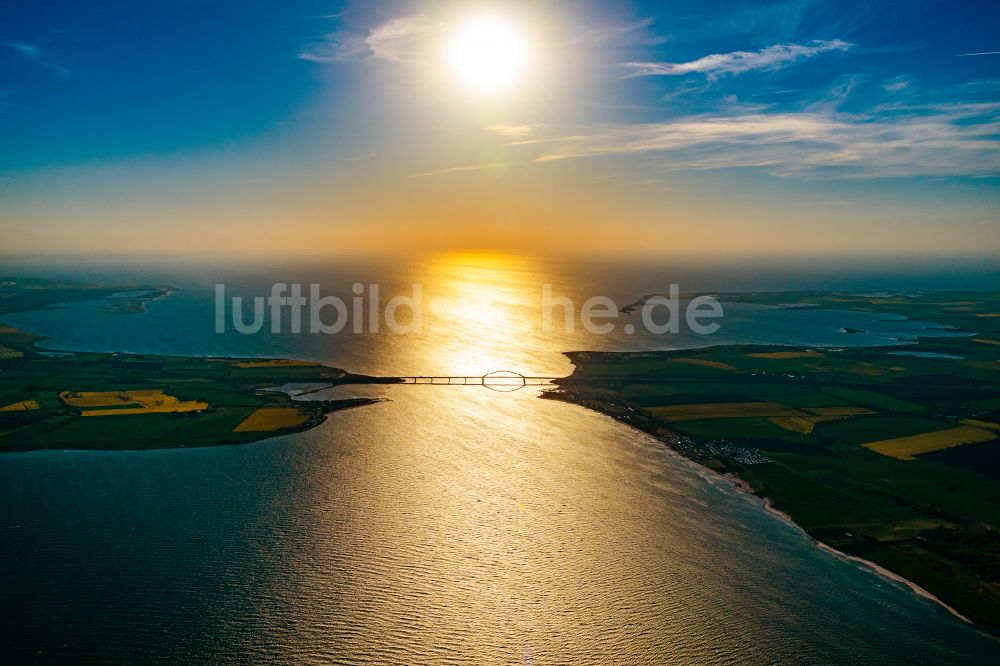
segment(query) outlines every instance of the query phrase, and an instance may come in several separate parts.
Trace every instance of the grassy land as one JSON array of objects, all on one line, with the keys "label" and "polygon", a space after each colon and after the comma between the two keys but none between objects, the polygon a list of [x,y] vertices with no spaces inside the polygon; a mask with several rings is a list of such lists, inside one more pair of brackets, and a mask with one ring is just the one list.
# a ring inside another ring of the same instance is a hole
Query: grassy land
[{"label": "grassy land", "polygon": [[114,285],[16,277],[0,277],[0,316],[11,313],[36,310],[71,302],[104,299],[106,311],[124,314],[141,313],[145,302],[168,293],[172,288],[164,285],[139,284]]},{"label": "grassy land", "polygon": [[[373,378],[355,376],[320,364],[278,359],[215,359],[119,354],[83,353],[49,355],[37,346],[41,338],[0,324],[0,442],[0,452],[46,449],[140,449],[244,443],[317,425],[330,411],[374,402],[367,399],[293,402],[285,393],[261,390],[294,382],[370,382]],[[146,294],[143,299],[166,291],[161,287],[84,285],[69,282],[0,278],[0,313],[38,309],[70,300],[103,298],[126,291]],[[141,311],[140,303],[109,305],[114,312],[126,314]]]},{"label": "grassy land", "polygon": [[[822,307],[902,314],[968,331],[968,337],[922,339],[918,345],[878,348],[816,349],[732,346],[670,352],[628,353],[572,352],[575,372],[546,397],[572,401],[603,412],[654,435],[679,452],[719,472],[737,475],[819,540],[841,550],[865,557],[916,582],[968,617],[994,628],[1000,628],[1000,435],[991,425],[1000,422],[1000,346],[982,340],[1000,340],[1000,318],[978,316],[1000,312],[998,294],[883,295],[772,293],[766,294],[722,294],[721,299],[774,305],[809,303]],[[959,358],[935,358],[892,355],[899,351],[933,352]]]}]

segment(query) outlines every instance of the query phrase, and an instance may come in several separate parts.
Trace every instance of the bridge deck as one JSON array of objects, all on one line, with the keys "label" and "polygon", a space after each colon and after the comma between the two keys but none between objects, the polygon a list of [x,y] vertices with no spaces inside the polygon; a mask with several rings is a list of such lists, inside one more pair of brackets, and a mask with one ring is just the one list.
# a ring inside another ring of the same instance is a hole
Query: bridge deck
[{"label": "bridge deck", "polygon": [[500,377],[478,376],[400,376],[399,379],[405,384],[422,384],[484,386],[507,386],[546,385],[561,377],[555,376],[504,376]]}]

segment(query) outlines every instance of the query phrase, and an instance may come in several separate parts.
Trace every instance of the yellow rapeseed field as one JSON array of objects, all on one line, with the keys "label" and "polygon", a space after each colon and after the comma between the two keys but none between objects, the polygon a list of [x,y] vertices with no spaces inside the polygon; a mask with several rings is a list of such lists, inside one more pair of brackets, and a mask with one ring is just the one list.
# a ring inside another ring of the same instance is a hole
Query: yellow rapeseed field
[{"label": "yellow rapeseed field", "polygon": [[308,417],[297,408],[291,407],[263,407],[256,410],[234,428],[234,432],[262,432],[271,431],[298,426],[305,422]]},{"label": "yellow rapeseed field", "polygon": [[784,417],[806,417],[804,413],[781,404],[764,402],[746,402],[744,403],[705,403],[655,407],[649,408],[650,412],[663,419],[677,421],[716,418]]},{"label": "yellow rapeseed field", "polygon": [[0,359],[4,359],[19,358],[23,357],[23,352],[17,350],[0,344]]},{"label": "yellow rapeseed field", "polygon": [[916,455],[967,444],[987,441],[997,438],[996,433],[980,428],[965,425],[954,428],[904,437],[895,438],[866,443],[864,447],[882,454],[902,460],[914,460]]},{"label": "yellow rapeseed field", "polygon": [[706,359],[690,358],[678,358],[673,360],[674,362],[714,368],[722,370],[733,371],[738,370],[733,366],[723,362]]},{"label": "yellow rapeseed field", "polygon": [[787,417],[773,417],[768,420],[787,430],[804,434],[812,434],[815,424],[858,416],[875,414],[875,411],[861,407],[849,406],[840,407],[823,407],[801,408],[808,415]]},{"label": "yellow rapeseed field", "polygon": [[33,400],[27,400],[0,407],[0,412],[24,411],[29,410],[35,410],[39,409],[39,405],[37,401]]},{"label": "yellow rapeseed field", "polygon": [[[129,415],[150,413],[185,412],[208,409],[208,404],[201,401],[180,401],[176,397],[166,394],[160,389],[141,390],[86,392],[77,392],[65,391],[60,393],[60,399],[69,406],[83,408],[81,416],[100,416]],[[115,409],[100,409],[100,408],[118,407]]]},{"label": "yellow rapeseed field", "polygon": [[768,420],[772,423],[787,430],[804,434],[812,434],[816,422],[808,418],[798,417],[770,417]]},{"label": "yellow rapeseed field", "polygon": [[965,425],[977,427],[992,430],[1000,430],[1000,423],[985,421],[974,419],[965,418],[958,421]]}]

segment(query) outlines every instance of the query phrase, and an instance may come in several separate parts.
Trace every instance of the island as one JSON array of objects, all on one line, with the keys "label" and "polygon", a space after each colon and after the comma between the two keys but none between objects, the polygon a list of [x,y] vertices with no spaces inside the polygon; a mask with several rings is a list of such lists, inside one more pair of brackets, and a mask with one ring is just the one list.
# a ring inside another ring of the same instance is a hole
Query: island
[{"label": "island", "polygon": [[717,293],[722,301],[780,306],[790,302],[808,302],[812,306],[903,315],[965,334],[920,339],[918,343],[884,347],[807,348],[755,346],[720,346],[672,351],[568,353],[575,371],[542,397],[572,402],[601,412],[657,438],[672,450],[730,479],[788,517],[825,546],[872,563],[903,578],[919,592],[935,598],[963,617],[994,629],[1000,628],[1000,355],[1000,295],[992,293],[857,294],[851,293]]},{"label": "island", "polygon": [[[145,449],[246,443],[315,427],[332,411],[372,404],[378,399],[296,400],[277,388],[287,384],[392,382],[392,378],[374,378],[303,360],[212,358],[50,351],[40,346],[44,338],[0,324],[0,453],[44,449]],[[153,285],[111,285],[6,277],[0,279],[0,315],[44,308],[75,301],[101,299],[108,312],[125,315],[142,312],[146,301],[168,294],[172,287]]]}]

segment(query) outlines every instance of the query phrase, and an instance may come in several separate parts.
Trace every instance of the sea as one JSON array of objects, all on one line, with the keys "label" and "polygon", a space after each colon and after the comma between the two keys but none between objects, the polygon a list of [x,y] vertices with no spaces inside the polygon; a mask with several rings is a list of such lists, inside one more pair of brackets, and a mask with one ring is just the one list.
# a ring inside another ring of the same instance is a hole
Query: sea
[{"label": "sea", "polygon": [[[384,402],[335,413],[315,429],[246,445],[146,451],[46,451],[0,454],[0,663],[141,664],[984,664],[1000,660],[1000,640],[865,566],[820,549],[811,538],[727,481],[665,449],[661,443],[608,417],[562,402],[539,399],[540,386],[502,392],[473,385],[338,386],[309,398],[372,396]],[[620,307],[678,284],[682,292],[831,289],[848,292],[996,288],[996,273],[954,270],[937,274],[877,265],[867,267],[665,262],[575,262],[495,255],[460,254],[390,260],[1,258],[0,274],[125,283],[168,284],[178,288],[130,315],[97,300],[2,317],[3,323],[46,336],[46,349],[233,357],[282,357],[323,362],[352,372],[391,375],[483,375],[497,370],[557,377],[573,371],[565,351],[637,351],[748,343],[837,347],[907,343],[925,335],[955,335],[933,323],[872,313],[725,303],[715,333],[645,331],[638,315],[613,319],[610,333],[588,332],[578,316],[588,298],[605,296]],[[217,284],[248,302],[271,293],[274,283],[316,285],[346,302],[379,290],[359,311],[383,313],[389,299],[421,293],[420,328],[398,332],[350,324],[337,334],[293,332],[288,310],[249,335],[217,322]],[[573,317],[558,309],[554,327],[542,323],[545,287],[571,303]]]}]

